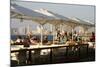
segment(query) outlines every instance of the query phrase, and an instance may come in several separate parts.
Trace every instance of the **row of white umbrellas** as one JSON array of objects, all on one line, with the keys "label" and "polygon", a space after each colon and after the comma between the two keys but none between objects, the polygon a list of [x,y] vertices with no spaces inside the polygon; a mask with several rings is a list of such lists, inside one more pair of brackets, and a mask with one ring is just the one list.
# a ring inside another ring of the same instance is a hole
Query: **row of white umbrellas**
[{"label": "row of white umbrellas", "polygon": [[[15,18],[23,20],[31,20],[35,21],[40,24],[41,38],[41,43],[42,45],[43,35],[43,31],[42,33],[43,26],[44,24],[49,23],[55,26],[55,29],[58,29],[56,27],[61,24],[64,25],[66,24],[71,26],[74,27],[78,25],[84,25],[88,27],[89,26],[90,27],[95,26],[93,24],[89,23],[79,23],[79,22],[74,20],[74,21],[61,15],[56,14],[50,11],[43,9],[39,10],[41,11],[37,10],[32,10],[18,5],[14,3],[15,4],[11,4],[11,7],[13,7],[14,9],[11,8],[11,14],[11,18]],[[53,32],[55,31],[54,29]],[[53,40],[54,42],[54,37]],[[43,12],[44,10],[44,14]],[[73,32],[73,29],[72,30]]]}]

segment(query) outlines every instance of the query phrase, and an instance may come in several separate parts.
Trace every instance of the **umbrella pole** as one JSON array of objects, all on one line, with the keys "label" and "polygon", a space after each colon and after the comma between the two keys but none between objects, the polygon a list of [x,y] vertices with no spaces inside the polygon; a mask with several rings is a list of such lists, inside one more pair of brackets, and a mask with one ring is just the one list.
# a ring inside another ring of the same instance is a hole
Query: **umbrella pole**
[{"label": "umbrella pole", "polygon": [[53,36],[53,45],[54,43],[54,28],[52,28]]},{"label": "umbrella pole", "polygon": [[42,28],[43,26],[41,24],[41,44],[39,45],[43,45],[43,37]]},{"label": "umbrella pole", "polygon": [[53,31],[53,45],[54,43],[54,29]]},{"label": "umbrella pole", "polygon": [[72,41],[73,39],[73,27],[72,29]]}]

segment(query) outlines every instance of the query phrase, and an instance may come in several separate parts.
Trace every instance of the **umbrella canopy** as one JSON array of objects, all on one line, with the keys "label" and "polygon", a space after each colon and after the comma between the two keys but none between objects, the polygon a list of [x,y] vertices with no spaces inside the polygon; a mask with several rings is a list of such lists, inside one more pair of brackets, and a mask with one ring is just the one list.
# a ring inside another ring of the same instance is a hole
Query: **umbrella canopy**
[{"label": "umbrella canopy", "polygon": [[[69,19],[61,15],[56,14],[52,12],[45,9],[36,10],[32,10],[21,6],[14,3],[15,4],[11,4],[11,5],[14,9],[11,8],[11,18],[15,18],[24,19],[36,21],[41,24],[46,24],[44,23],[50,22],[51,24],[55,24],[55,25],[63,22],[62,21],[62,20],[66,21],[69,20]],[[53,22],[55,19],[55,23]]]},{"label": "umbrella canopy", "polygon": [[[72,26],[70,27],[74,27],[78,25],[90,26],[94,26],[92,24],[84,22],[83,20],[78,19],[78,21],[76,20],[70,19],[61,15],[54,13],[45,9],[36,10],[32,10],[28,8],[23,7],[14,3],[12,4],[11,2],[11,6],[13,7],[13,9],[11,8],[11,18],[17,18],[23,20],[23,19],[36,21],[37,22],[40,24],[41,24],[41,29],[43,25],[47,23],[49,23],[55,25],[56,28],[57,26],[57,25],[62,24],[66,25],[65,24]],[[81,22],[83,23],[80,23]],[[42,36],[42,33],[41,34]]]},{"label": "umbrella canopy", "polygon": [[75,17],[73,18],[69,18],[74,22],[75,22],[80,25],[85,26],[94,27],[96,25],[94,23],[85,21]]},{"label": "umbrella canopy", "polygon": [[[64,20],[64,22],[67,18],[60,15],[55,14],[53,13],[52,15],[52,12],[42,9],[40,11],[36,10],[32,10],[18,5],[16,4],[11,4],[11,5],[14,9],[11,8],[11,18],[16,18],[21,19],[32,20],[38,22],[40,25],[41,23],[40,29],[41,27],[41,32],[40,30],[41,34],[41,43],[42,41],[42,37],[43,39],[42,34],[43,36],[42,32],[42,24],[43,25],[46,23],[50,23],[54,25],[57,25],[62,23],[63,21],[61,20]],[[43,13],[43,11],[44,11],[44,12]]]},{"label": "umbrella canopy", "polygon": [[58,14],[52,12],[46,9],[34,10],[32,10],[28,8],[26,8],[16,4],[17,3],[11,3],[11,8],[12,6],[11,11],[11,18],[15,18],[24,19],[28,20],[27,19],[31,20],[36,21],[41,24],[43,24],[47,23],[47,22],[55,25],[59,24],[63,23],[62,22],[67,24],[68,25],[75,26],[80,25],[89,26],[93,26],[95,25],[86,21],[84,21],[78,18],[68,18]]}]

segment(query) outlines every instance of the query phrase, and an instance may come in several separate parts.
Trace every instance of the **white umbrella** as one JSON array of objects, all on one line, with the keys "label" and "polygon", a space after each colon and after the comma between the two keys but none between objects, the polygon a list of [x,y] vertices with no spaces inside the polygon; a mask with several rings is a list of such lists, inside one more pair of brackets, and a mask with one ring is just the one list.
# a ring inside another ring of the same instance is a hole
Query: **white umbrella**
[{"label": "white umbrella", "polygon": [[[27,20],[33,20],[33,21],[37,21],[41,25],[40,27],[41,27],[41,30],[43,26],[45,23],[51,23],[52,24],[55,25],[55,26],[63,22],[62,20],[68,19],[60,15],[57,15],[57,14],[52,14],[52,16],[49,16],[45,14],[42,14],[43,13],[37,12],[36,10],[34,11],[30,9],[20,6],[16,4],[11,4],[11,6],[13,6],[15,9],[13,9],[11,10],[11,18],[17,18],[23,20],[23,19],[27,19]],[[41,44],[42,44],[42,38],[44,37],[42,36],[42,31],[41,31]],[[48,12],[52,13],[49,10]],[[55,15],[57,15],[56,17]],[[63,18],[64,18],[64,19]],[[61,21],[62,21],[62,22]]]},{"label": "white umbrella", "polygon": [[[44,9],[40,9],[40,11],[38,10],[32,10],[21,6],[16,4],[11,4],[12,7],[14,7],[14,9],[11,9],[11,18],[17,18],[23,20],[24,19],[28,20],[32,20],[38,22],[40,24],[41,31],[43,27],[43,26],[45,23],[49,23],[55,25],[53,26],[57,27],[57,25],[61,24],[65,23],[63,24],[67,23],[66,24],[71,26],[72,28],[78,25],[83,25],[82,23],[79,23],[79,22],[65,17],[61,15],[56,14],[50,11]],[[42,32],[42,30],[41,32],[41,45],[42,43],[42,38],[43,40]],[[88,26],[88,24],[84,24],[85,25]],[[73,28],[72,31],[73,33]],[[53,40],[54,42],[54,37]],[[53,34],[54,36],[54,33]]]}]

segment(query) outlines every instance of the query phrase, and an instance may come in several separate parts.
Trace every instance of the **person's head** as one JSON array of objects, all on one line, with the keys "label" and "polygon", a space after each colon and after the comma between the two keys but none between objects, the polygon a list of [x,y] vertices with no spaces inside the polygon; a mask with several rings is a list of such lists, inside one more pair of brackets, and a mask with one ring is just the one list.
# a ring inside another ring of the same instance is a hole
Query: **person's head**
[{"label": "person's head", "polygon": [[65,31],[62,31],[61,34],[62,36],[65,35]]},{"label": "person's head", "polygon": [[57,34],[60,34],[60,31],[58,29]]},{"label": "person's head", "polygon": [[65,35],[67,35],[67,32],[65,32]]}]

